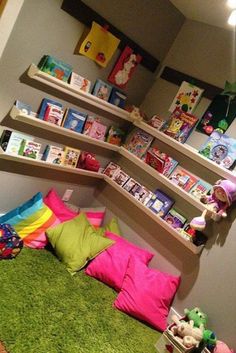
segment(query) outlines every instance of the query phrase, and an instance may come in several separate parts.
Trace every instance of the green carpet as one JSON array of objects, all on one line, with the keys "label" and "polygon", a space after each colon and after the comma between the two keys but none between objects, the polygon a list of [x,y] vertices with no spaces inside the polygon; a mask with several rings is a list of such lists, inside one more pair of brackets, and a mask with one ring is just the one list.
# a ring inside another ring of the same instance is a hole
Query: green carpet
[{"label": "green carpet", "polygon": [[14,260],[0,261],[0,306],[1,310],[0,323],[0,339],[5,345],[7,350],[11,353],[132,353],[156,353],[154,346],[160,334],[144,324],[124,314],[113,308],[112,304],[116,297],[115,291],[96,280],[85,275],[82,270],[78,275],[73,277],[66,271],[63,265],[48,250],[41,250],[23,249],[20,255]]}]

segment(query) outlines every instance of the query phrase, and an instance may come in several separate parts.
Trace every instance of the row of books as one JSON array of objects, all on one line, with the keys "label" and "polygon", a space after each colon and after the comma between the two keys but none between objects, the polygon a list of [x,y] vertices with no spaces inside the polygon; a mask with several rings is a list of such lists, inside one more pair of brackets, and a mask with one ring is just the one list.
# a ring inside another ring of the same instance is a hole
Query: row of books
[{"label": "row of books", "polygon": [[80,90],[89,93],[91,90],[91,94],[97,97],[121,108],[124,108],[125,103],[127,98],[124,92],[101,80],[97,79],[94,86],[92,90],[91,89],[91,82],[86,78],[74,72],[72,66],[52,56],[48,55],[44,55],[38,64],[38,68],[42,71],[58,79],[68,83],[74,89],[80,91]]},{"label": "row of books", "polygon": [[4,130],[1,136],[0,141],[0,145],[3,151],[9,154],[22,156],[34,159],[41,160],[45,161],[45,162],[64,166],[74,168],[81,168],[90,170],[94,171],[98,171],[100,167],[100,162],[96,159],[95,155],[84,151],[67,146],[61,147],[57,146],[47,145],[44,149],[42,155],[41,153],[42,145],[34,140],[32,136],[9,130]]},{"label": "row of books", "polygon": [[41,103],[39,109],[37,113],[32,112],[32,107],[28,104],[25,103],[18,100],[15,103],[16,107],[24,113],[56,125],[61,126],[72,131],[86,135],[98,140],[102,140],[115,145],[120,145],[124,138],[125,132],[121,129],[117,127],[113,126],[108,127],[101,122],[101,118],[86,114],[86,113],[70,108],[63,109],[63,107],[61,103],[54,100],[48,98],[44,98]]}]

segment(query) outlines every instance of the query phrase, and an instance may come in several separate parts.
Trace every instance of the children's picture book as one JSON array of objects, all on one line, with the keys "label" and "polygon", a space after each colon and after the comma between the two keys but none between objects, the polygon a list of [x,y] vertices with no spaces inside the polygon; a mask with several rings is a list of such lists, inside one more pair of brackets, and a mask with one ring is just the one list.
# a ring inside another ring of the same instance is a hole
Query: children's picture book
[{"label": "children's picture book", "polygon": [[115,145],[120,146],[122,142],[123,141],[125,136],[125,132],[121,129],[117,127],[111,126],[109,129],[106,139],[107,142],[112,144]]},{"label": "children's picture book", "polygon": [[112,104],[117,106],[121,108],[124,108],[125,104],[125,102],[127,98],[126,94],[123,92],[122,92],[114,87],[113,88],[109,98],[109,102]]},{"label": "children's picture book", "polygon": [[47,145],[45,149],[43,154],[42,159],[43,160],[49,163],[56,164],[60,165],[62,163],[63,155],[64,153],[63,148],[55,146],[49,145]]},{"label": "children's picture book", "polygon": [[95,139],[104,141],[105,139],[106,132],[107,130],[107,126],[99,122],[95,121],[94,121],[87,135]]},{"label": "children's picture book", "polygon": [[121,168],[116,164],[112,162],[109,162],[109,163],[104,170],[103,173],[109,177],[113,179],[115,178],[115,177],[119,172]]},{"label": "children's picture book", "polygon": [[46,109],[49,107],[47,106],[53,105],[61,108],[62,110],[62,104],[58,102],[48,98],[44,98],[41,103],[39,109],[38,114],[38,118],[43,120],[46,112]]},{"label": "children's picture book", "polygon": [[140,196],[139,200],[143,205],[147,206],[148,203],[152,197],[153,196],[153,192],[152,192],[148,189],[146,187],[142,186],[142,188],[143,190],[141,195]]},{"label": "children's picture book", "polygon": [[168,156],[168,158],[165,163],[165,165],[163,171],[163,175],[166,175],[164,176],[169,177],[171,174],[175,169],[177,167],[179,163],[174,159],[172,157]]},{"label": "children's picture book", "polygon": [[236,159],[236,139],[230,137],[218,131],[214,131],[208,138],[204,144],[200,148],[199,153],[205,157],[215,162],[222,167],[228,169],[232,167]]},{"label": "children's picture book", "polygon": [[72,72],[70,78],[69,82],[72,88],[73,87],[75,89],[81,90],[88,93],[90,90],[91,82],[89,80],[74,72]]},{"label": "children's picture book", "polygon": [[160,152],[161,151],[157,148],[155,147],[153,148],[149,148],[145,156],[145,162],[149,165],[156,170],[161,173],[163,173],[164,168],[166,159],[168,158],[167,154]]},{"label": "children's picture book", "polygon": [[177,185],[182,188],[188,192],[199,180],[199,179],[186,170],[180,166],[179,166],[175,168],[173,172],[170,176],[169,178],[171,181],[173,183]]},{"label": "children's picture book", "polygon": [[130,178],[129,175],[124,172],[124,171],[121,170],[115,175],[114,180],[118,185],[123,186],[129,179]]},{"label": "children's picture book", "polygon": [[176,229],[177,228],[183,228],[184,225],[187,219],[182,215],[178,212],[177,211],[176,209],[172,208],[166,215],[164,218],[165,221],[172,227]]},{"label": "children's picture book", "polygon": [[144,192],[143,190],[143,186],[137,182],[136,183],[129,192],[130,194],[134,196],[135,199],[140,200],[143,196]]},{"label": "children's picture book", "polygon": [[158,130],[160,130],[163,125],[165,122],[165,120],[164,120],[160,117],[157,115],[153,115],[149,121],[148,120],[148,125],[149,125]]},{"label": "children's picture book", "polygon": [[96,117],[92,115],[88,115],[86,120],[85,123],[83,131],[84,136],[85,135],[89,135],[90,129],[91,131],[92,126],[95,121],[97,122],[101,122],[101,119],[98,117]]},{"label": "children's picture book", "polygon": [[32,107],[28,104],[25,103],[18,100],[16,100],[15,103],[16,108],[20,110],[23,114],[30,115],[32,111]]},{"label": "children's picture book", "polygon": [[64,149],[64,153],[62,161],[62,163],[64,166],[69,167],[76,168],[79,158],[81,150],[70,147],[66,146]]},{"label": "children's picture book", "polygon": [[3,130],[0,140],[0,145],[3,151],[6,151],[7,146],[11,136],[12,132],[11,130]]},{"label": "children's picture book", "polygon": [[99,79],[97,79],[95,84],[93,88],[92,94],[97,97],[103,100],[108,101],[112,90],[112,86],[105,82]]},{"label": "children's picture book", "polygon": [[12,131],[8,142],[6,148],[5,152],[11,154],[18,154],[19,150],[21,146],[22,140],[31,141],[33,141],[33,137],[32,136],[17,132]]},{"label": "children's picture book", "polygon": [[34,159],[38,159],[39,157],[40,150],[41,148],[41,144],[36,142],[23,139],[21,142],[21,144],[18,153],[20,155]]},{"label": "children's picture book", "polygon": [[187,113],[192,113],[196,107],[199,102],[201,97],[204,90],[194,85],[189,83],[190,82],[183,81],[169,109],[170,112],[173,112],[176,108],[180,108],[183,111]]},{"label": "children's picture book", "polygon": [[72,66],[50,55],[44,55],[40,61],[38,65],[38,68],[42,71],[60,80],[67,82],[72,72]]},{"label": "children's picture book", "polygon": [[200,200],[201,197],[208,194],[212,188],[212,185],[202,180],[199,180],[190,190],[190,194],[191,194],[196,198]]},{"label": "children's picture book", "polygon": [[84,125],[86,120],[87,114],[76,110],[71,108],[67,108],[65,112],[62,124],[63,127],[70,130],[80,133],[82,133]]},{"label": "children's picture book", "polygon": [[127,150],[135,155],[140,158],[144,155],[150,146],[154,138],[149,134],[140,129],[135,129],[129,136],[127,141],[125,145],[125,147]]},{"label": "children's picture book", "polygon": [[43,120],[47,121],[48,122],[56,125],[61,126],[63,118],[63,112],[62,108],[59,107],[54,105],[48,105],[46,109],[45,114]]},{"label": "children's picture book", "polygon": [[161,130],[162,131],[167,135],[182,143],[184,143],[187,139],[191,133],[198,120],[198,118],[191,114],[185,112],[178,108],[176,108],[168,120],[162,127]]},{"label": "children's picture book", "polygon": [[141,184],[138,184],[136,180],[132,178],[130,178],[123,186],[123,187],[126,191],[130,192],[133,187],[137,184],[139,185]]},{"label": "children's picture book", "polygon": [[161,190],[157,189],[153,194],[153,195],[147,204],[147,207],[160,217],[164,217],[174,204],[174,200],[167,195],[163,192]]}]

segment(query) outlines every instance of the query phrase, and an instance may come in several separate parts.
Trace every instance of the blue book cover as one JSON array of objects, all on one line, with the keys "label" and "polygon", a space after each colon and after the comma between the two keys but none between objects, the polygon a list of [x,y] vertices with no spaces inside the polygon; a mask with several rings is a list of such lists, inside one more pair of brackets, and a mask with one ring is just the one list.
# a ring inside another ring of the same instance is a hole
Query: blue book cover
[{"label": "blue book cover", "polygon": [[110,96],[109,101],[110,103],[117,106],[121,108],[124,108],[126,99],[127,98],[125,94],[125,93],[122,92],[115,88],[113,88]]},{"label": "blue book cover", "polygon": [[44,119],[45,113],[48,106],[48,104],[54,105],[59,107],[61,108],[63,107],[61,103],[48,98],[44,98],[41,103],[38,113],[38,118],[42,120]]},{"label": "blue book cover", "polygon": [[206,141],[201,147],[199,151],[200,154],[213,161],[224,168],[228,169],[233,166],[234,163],[236,159],[236,139],[230,137],[218,131],[213,131]]},{"label": "blue book cover", "polygon": [[86,120],[87,114],[70,108],[66,111],[62,126],[65,128],[75,131],[81,134]]},{"label": "blue book cover", "polygon": [[154,193],[154,194],[147,204],[147,207],[159,216],[162,217],[164,217],[174,204],[174,200],[167,195],[163,192],[161,190],[157,189]]}]

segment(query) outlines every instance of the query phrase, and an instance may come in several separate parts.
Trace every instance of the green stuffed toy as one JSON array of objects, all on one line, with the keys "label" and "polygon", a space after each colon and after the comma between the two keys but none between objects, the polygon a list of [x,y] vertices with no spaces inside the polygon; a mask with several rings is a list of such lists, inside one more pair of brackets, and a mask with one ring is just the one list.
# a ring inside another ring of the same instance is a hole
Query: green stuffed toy
[{"label": "green stuffed toy", "polygon": [[201,309],[197,307],[194,307],[196,308],[190,310],[188,309],[184,309],[184,312],[190,322],[191,319],[194,323],[195,328],[196,327],[201,327],[199,326],[203,325],[205,329],[207,321],[207,315],[201,311]]}]

